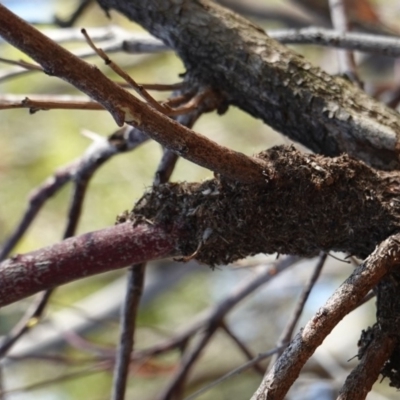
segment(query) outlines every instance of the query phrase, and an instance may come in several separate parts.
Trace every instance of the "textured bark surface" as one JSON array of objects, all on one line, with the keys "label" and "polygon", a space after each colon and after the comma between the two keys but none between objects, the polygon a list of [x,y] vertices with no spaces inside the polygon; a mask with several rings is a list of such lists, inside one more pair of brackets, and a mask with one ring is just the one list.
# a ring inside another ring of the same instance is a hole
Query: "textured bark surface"
[{"label": "textured bark surface", "polygon": [[97,0],[105,9],[114,8],[141,25],[150,32],[161,39],[178,53],[185,64],[189,74],[188,79],[208,84],[222,92],[230,103],[237,106],[293,139],[303,144],[314,151],[333,157],[345,152],[363,160],[373,166],[386,169],[399,169],[399,149],[400,119],[399,114],[371,98],[347,80],[327,74],[284,46],[269,38],[264,31],[248,21],[216,4],[206,0]]},{"label": "textured bark surface", "polygon": [[364,258],[374,250],[375,246],[400,228],[400,205],[396,200],[400,190],[399,181],[391,173],[375,171],[363,163],[344,156],[331,158],[301,153],[290,147],[276,147],[257,155],[267,165],[264,171],[265,183],[249,185],[238,183],[221,177],[200,183],[168,184],[153,188],[137,203],[130,218],[138,223],[144,220],[169,229],[179,227],[179,253],[187,257],[192,257],[210,265],[225,264],[257,253],[286,253],[307,256],[317,255],[321,251],[339,250]]}]

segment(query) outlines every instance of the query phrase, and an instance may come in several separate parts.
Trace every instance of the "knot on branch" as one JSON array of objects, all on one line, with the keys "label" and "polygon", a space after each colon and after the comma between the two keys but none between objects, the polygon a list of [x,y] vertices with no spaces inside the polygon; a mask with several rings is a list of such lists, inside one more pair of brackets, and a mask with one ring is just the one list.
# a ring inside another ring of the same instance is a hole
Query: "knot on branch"
[{"label": "knot on branch", "polygon": [[345,155],[335,158],[327,158],[316,155],[300,153],[292,147],[279,146],[255,156],[265,163],[265,184],[244,184],[219,176],[201,183],[171,183],[151,188],[137,203],[129,218],[137,223],[145,221],[152,224],[160,224],[176,234],[178,250],[185,257],[193,258],[210,265],[226,264],[247,256],[259,253],[279,253],[313,256],[322,251],[341,250],[364,258],[371,253],[375,246],[399,228],[399,207],[385,191],[386,177],[360,162]]}]

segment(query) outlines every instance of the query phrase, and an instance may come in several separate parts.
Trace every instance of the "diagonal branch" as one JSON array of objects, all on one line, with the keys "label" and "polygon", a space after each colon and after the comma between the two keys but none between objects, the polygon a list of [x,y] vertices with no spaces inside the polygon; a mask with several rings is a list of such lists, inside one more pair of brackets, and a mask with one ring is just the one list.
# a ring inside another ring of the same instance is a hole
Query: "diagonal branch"
[{"label": "diagonal branch", "polygon": [[98,0],[105,9],[115,9],[142,26],[177,52],[182,59],[191,77],[195,80],[219,90],[227,96],[228,101],[254,116],[263,120],[272,127],[317,152],[331,156],[345,152],[359,158],[376,167],[388,169],[400,167],[398,156],[400,124],[399,114],[373,99],[345,79],[331,76],[319,68],[313,66],[296,53],[267,36],[263,30],[236,14],[208,0],[159,1],[155,0]]},{"label": "diagonal branch", "polygon": [[86,63],[52,41],[0,4],[0,36],[16,47],[30,56],[43,67],[46,74],[62,78],[98,102],[111,113],[118,125],[126,123],[136,127],[167,148],[177,153],[181,156],[197,164],[235,179],[246,182],[263,181],[262,171],[263,163],[240,153],[227,149],[179,124],[142,102],[106,77],[95,67]]},{"label": "diagonal branch", "polygon": [[278,400],[283,399],[291,386],[298,376],[302,367],[326,337],[339,322],[362,301],[365,296],[384,276],[398,265],[400,260],[400,248],[399,243],[400,237],[398,234],[390,237],[379,245],[376,249],[352,274],[334,293],[307,324],[302,331],[298,333],[289,346],[278,360],[270,372],[263,380],[252,400],[262,400],[269,399]]},{"label": "diagonal branch", "polygon": [[194,258],[209,265],[225,264],[258,253],[280,253],[313,256],[322,251],[339,250],[364,258],[372,252],[375,246],[400,228],[399,179],[398,173],[376,172],[362,163],[345,156],[332,159],[310,154],[302,154],[292,148],[278,147],[258,155],[266,167],[264,185],[245,185],[219,176],[201,183],[166,184],[155,186],[140,199],[131,214],[123,216],[119,221],[132,220],[124,224],[70,239],[50,247],[23,255],[18,255],[0,264],[0,305],[7,304],[37,292],[87,276],[156,258],[180,255],[185,259]]}]

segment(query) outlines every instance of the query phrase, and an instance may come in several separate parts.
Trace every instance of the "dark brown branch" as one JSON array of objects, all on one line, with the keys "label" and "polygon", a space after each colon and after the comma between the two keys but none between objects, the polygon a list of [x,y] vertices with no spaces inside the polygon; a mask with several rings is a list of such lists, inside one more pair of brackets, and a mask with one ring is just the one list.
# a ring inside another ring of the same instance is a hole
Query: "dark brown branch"
[{"label": "dark brown branch", "polygon": [[[131,214],[123,217],[129,219],[140,226],[127,228],[116,227],[75,238],[77,248],[72,256],[69,241],[25,255],[16,256],[0,265],[3,285],[0,289],[0,301],[11,302],[46,288],[50,288],[90,274],[98,273],[131,264],[130,260],[139,262],[165,256],[172,252],[187,259],[193,258],[210,265],[226,264],[253,254],[278,252],[308,256],[318,255],[320,251],[337,250],[347,252],[363,258],[370,254],[378,243],[400,229],[400,206],[396,199],[400,190],[398,173],[376,172],[362,163],[345,156],[331,159],[309,154],[301,154],[293,148],[277,147],[258,155],[266,167],[264,185],[246,185],[218,176],[214,179],[198,183],[167,184],[155,186],[140,199]],[[59,263],[69,265],[74,256],[80,262],[88,261],[89,272],[75,266],[60,270]],[[105,240],[112,237],[113,231],[117,236],[116,241],[126,252],[126,258]],[[158,234],[165,253],[149,247]],[[91,259],[84,243],[92,237],[96,239],[90,246]],[[139,249],[138,240],[143,240],[143,248]],[[104,259],[106,248],[111,252]],[[20,282],[21,287],[17,288],[15,282]],[[155,237],[149,236],[154,229]],[[15,298],[6,290],[11,290]],[[137,249],[141,255],[134,254]]]},{"label": "dark brown branch", "polygon": [[180,224],[187,233],[179,240],[180,253],[187,258],[194,258],[210,265],[217,265],[235,261],[251,254],[279,252],[307,256],[317,256],[321,250],[327,252],[333,250],[343,251],[364,258],[370,254],[377,244],[400,229],[400,206],[396,200],[399,192],[399,177],[394,173],[378,173],[360,162],[344,156],[331,159],[309,154],[301,154],[292,148],[276,147],[258,155],[266,164],[264,185],[244,185],[220,178],[199,183],[190,183],[162,185],[145,194],[135,207],[130,217],[135,221],[149,220],[156,224],[160,223],[166,226]]}]

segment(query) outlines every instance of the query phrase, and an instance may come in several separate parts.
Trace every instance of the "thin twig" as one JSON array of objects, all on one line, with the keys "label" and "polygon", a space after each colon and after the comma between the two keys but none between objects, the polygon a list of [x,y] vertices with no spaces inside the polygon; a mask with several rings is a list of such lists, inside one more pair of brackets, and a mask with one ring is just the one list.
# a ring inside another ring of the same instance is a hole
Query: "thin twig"
[{"label": "thin twig", "polygon": [[376,249],[352,274],[334,293],[299,333],[295,337],[275,364],[270,372],[263,380],[259,388],[253,396],[251,400],[263,400],[270,398],[277,400],[283,399],[304,365],[318,347],[342,318],[359,305],[369,291],[400,261],[400,235],[393,235],[381,243]]},{"label": "thin twig", "polygon": [[[181,90],[185,87],[183,82],[177,82],[179,83],[169,84],[145,83],[142,83],[138,85],[140,86],[147,90],[160,91],[170,91]],[[121,87],[128,88],[132,88],[130,87],[132,86],[125,82],[120,82],[118,83]],[[168,102],[163,102],[169,104],[169,100]]]},{"label": "thin twig", "polygon": [[169,108],[167,108],[162,105],[150,95],[144,87],[140,85],[122,69],[108,57],[106,53],[100,48],[96,47],[85,29],[82,29],[82,33],[86,39],[88,44],[94,50],[98,56],[104,60],[105,64],[109,66],[113,71],[121,77],[144,99],[153,107],[158,111],[166,115],[168,115]]},{"label": "thin twig", "polygon": [[61,109],[68,110],[104,110],[104,107],[98,103],[86,99],[82,96],[43,96],[33,95],[33,98],[28,97],[27,95],[23,96],[7,95],[0,95],[0,110],[23,108],[28,108],[31,114],[41,110]]},{"label": "thin twig", "polygon": [[43,68],[39,65],[27,62],[23,60],[16,61],[14,60],[3,58],[0,57],[0,62],[1,62],[12,65],[19,66],[27,70],[34,71],[39,71],[43,72]]},{"label": "thin twig", "polygon": [[268,35],[284,44],[314,44],[334,48],[343,49],[383,55],[391,57],[399,57],[400,53],[400,39],[396,36],[388,36],[378,35],[356,32],[342,32],[335,30],[326,29],[315,27],[307,27],[309,28],[267,31]]},{"label": "thin twig", "polygon": [[269,269],[263,269],[259,271],[247,281],[243,283],[233,291],[233,293],[222,301],[208,318],[203,332],[193,349],[184,356],[178,369],[175,375],[166,388],[159,396],[157,400],[170,400],[175,393],[180,393],[183,387],[185,381],[191,369],[206,345],[219,327],[227,313],[249,294],[254,292],[258,288],[268,282],[285,269],[299,261],[299,257],[286,257],[276,261]]},{"label": "thin twig", "polygon": [[[343,0],[329,0],[330,12],[332,23],[335,29],[340,32],[346,32],[350,30],[349,21],[347,17],[347,13],[346,4]],[[362,88],[362,84],[358,76],[356,69],[356,64],[353,51],[344,50],[338,50],[337,53],[338,56],[340,73],[347,76],[351,80],[357,84]]]},{"label": "thin twig", "polygon": [[234,369],[228,373],[197,391],[184,400],[193,400],[197,398],[214,387],[227,380],[245,371],[250,368],[254,367],[256,365],[260,362],[272,356],[283,349],[283,345],[282,347],[277,347],[269,351],[262,353],[255,357],[253,359],[237,368]]},{"label": "thin twig", "polygon": [[293,334],[296,326],[302,314],[304,307],[315,284],[319,276],[326,261],[328,254],[324,252],[320,257],[318,262],[307,284],[306,284],[293,312],[292,316],[289,320],[278,341],[277,346],[282,347],[283,346],[282,350],[274,354],[270,361],[270,366],[272,366],[281,355],[284,349],[289,343],[292,339]]},{"label": "thin twig", "polygon": [[5,259],[9,253],[21,238],[28,228],[44,204],[68,182],[78,176],[94,173],[102,164],[115,155],[132,150],[146,141],[149,138],[139,130],[129,127],[125,127],[116,131],[107,138],[96,136],[94,141],[82,157],[59,169],[54,175],[50,177],[30,194],[27,208],[23,216],[16,229],[6,241],[0,249],[0,260]]},{"label": "thin twig", "polygon": [[[254,359],[254,357],[250,351],[247,347],[234,333],[228,326],[225,321],[222,321],[221,325],[221,329],[232,339],[237,346],[242,352],[250,361]],[[256,372],[262,376],[264,375],[264,370],[259,363],[254,363],[253,367],[255,371]]]},{"label": "thin twig", "polygon": [[144,285],[146,263],[143,263],[128,269],[128,275],[127,279],[128,283],[125,297],[123,307],[121,311],[121,330],[119,344],[114,372],[114,379],[112,387],[112,391],[111,400],[123,400],[125,397],[125,393],[129,368],[134,341],[134,335],[140,301]]}]

